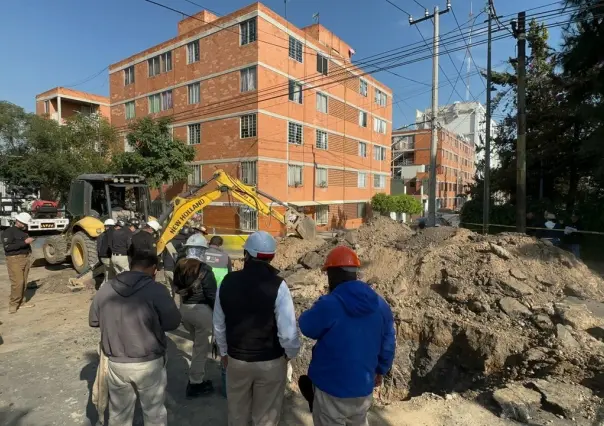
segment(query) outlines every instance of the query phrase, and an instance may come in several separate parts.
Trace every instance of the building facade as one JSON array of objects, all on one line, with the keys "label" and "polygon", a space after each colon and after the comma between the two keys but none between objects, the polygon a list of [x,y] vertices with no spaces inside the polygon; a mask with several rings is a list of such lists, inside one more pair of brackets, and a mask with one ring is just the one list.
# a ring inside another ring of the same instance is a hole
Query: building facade
[{"label": "building facade", "polygon": [[85,92],[59,87],[57,87],[40,94],[36,96],[36,115],[47,116],[63,125],[65,120],[77,114],[86,114],[84,115],[98,114],[110,120],[110,107],[109,98]]},{"label": "building facade", "polygon": [[[442,128],[438,133],[437,158],[437,209],[459,209],[466,199],[465,195],[469,185],[474,182],[476,148],[474,142]],[[431,131],[423,129],[417,130],[394,130],[392,138],[392,172],[393,178],[403,180],[406,187],[406,193],[417,196],[424,202],[424,207],[427,208],[429,171],[430,171],[430,153]]]},{"label": "building facade", "polygon": [[[168,188],[169,197],[209,179],[215,170],[221,169],[312,216],[323,229],[359,226],[365,214],[366,204],[376,192],[389,192],[391,150],[392,94],[390,89],[351,64],[352,48],[320,24],[299,29],[262,4],[256,3],[220,18],[206,11],[180,21],[176,37],[123,60],[110,66],[111,123],[125,132],[130,121],[146,116],[171,118],[174,137],[195,147],[195,159],[191,164],[189,182]],[[274,219],[258,217],[256,212],[232,202],[227,196],[203,210],[204,223],[220,232],[252,231],[261,228],[279,235],[284,228]]]}]

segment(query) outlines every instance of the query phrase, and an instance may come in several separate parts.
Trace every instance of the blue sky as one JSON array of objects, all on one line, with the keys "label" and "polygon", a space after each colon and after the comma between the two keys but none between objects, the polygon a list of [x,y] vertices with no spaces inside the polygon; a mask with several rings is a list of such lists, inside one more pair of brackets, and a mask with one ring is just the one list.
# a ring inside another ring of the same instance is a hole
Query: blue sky
[{"label": "blue sky", "polygon": [[[86,0],[20,0],[4,2],[0,19],[0,54],[5,65],[0,68],[0,99],[12,102],[32,112],[35,106],[35,95],[56,86],[70,86],[76,84],[75,89],[108,95],[108,77],[106,72],[83,84],[79,83],[96,74],[108,65],[175,36],[177,23],[183,16],[140,0],[104,0],[95,2]],[[356,60],[389,50],[422,41],[418,30],[408,24],[408,16],[383,0],[288,0],[288,19],[300,27],[312,24],[312,14],[320,12],[320,22],[356,49]],[[430,87],[405,80],[384,71],[374,75],[393,89],[395,95],[393,111],[395,128],[413,122],[415,109],[430,107]],[[444,72],[440,76],[440,104],[465,100],[465,66],[462,61],[465,52],[461,50],[450,54],[455,66],[446,54],[440,57]],[[529,15],[561,7],[553,0],[495,0],[498,16],[513,15],[524,8],[548,7],[528,12]],[[398,74],[427,84],[431,84],[431,60],[424,61],[391,69]],[[252,2],[247,0],[191,0],[221,14],[227,14]],[[515,54],[515,40],[510,37],[493,43],[493,64],[498,65]],[[455,14],[461,26],[469,20],[470,0],[451,0]],[[191,15],[202,9],[184,0],[156,0]],[[485,101],[485,85],[476,74],[471,79],[471,100]],[[390,0],[418,19],[424,11],[412,0]],[[472,48],[472,56],[479,67],[486,67],[486,44]],[[451,13],[441,16],[441,34],[456,30],[455,17]],[[265,0],[265,4],[281,15],[285,12],[283,0]],[[444,9],[447,0],[417,0],[421,4],[432,9],[435,4]],[[432,24],[425,21],[418,26],[426,39],[432,38]],[[464,70],[463,78],[456,84],[457,94],[448,83],[445,74],[455,83],[458,73],[454,68]],[[559,44],[560,30],[549,30],[553,45]],[[484,8],[486,1],[473,1],[474,15]],[[476,27],[484,27],[485,13],[476,19]],[[562,17],[549,18],[548,23],[560,22]],[[456,46],[463,47],[461,40]]]}]

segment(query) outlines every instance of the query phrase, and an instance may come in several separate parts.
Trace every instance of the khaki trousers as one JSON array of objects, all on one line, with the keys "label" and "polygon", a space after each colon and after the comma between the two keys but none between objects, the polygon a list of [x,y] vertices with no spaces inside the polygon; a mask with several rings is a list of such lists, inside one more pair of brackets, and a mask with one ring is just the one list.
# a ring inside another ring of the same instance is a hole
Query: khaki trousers
[{"label": "khaki trousers", "polygon": [[213,311],[207,304],[181,304],[180,309],[183,325],[191,335],[194,341],[190,366],[189,371],[189,382],[192,384],[198,384],[204,381],[206,361],[211,352],[212,346],[213,320]]},{"label": "khaki trousers", "polygon": [[24,294],[28,279],[28,275],[31,264],[29,254],[24,254],[20,255],[6,256],[6,263],[8,271],[9,279],[11,283],[11,288],[9,304],[9,309],[12,311],[16,311],[23,302]]},{"label": "khaki trousers", "polygon": [[367,416],[372,403],[372,394],[366,397],[350,398],[337,398],[326,393],[315,387],[313,407],[313,422],[314,426],[369,426]]},{"label": "khaki trousers", "polygon": [[109,258],[102,258],[100,259],[104,267],[104,280],[102,284],[100,285],[104,284],[110,280],[115,278],[115,274],[113,268],[111,264],[111,259]]},{"label": "khaki trousers", "polygon": [[286,383],[287,367],[287,360],[283,357],[271,361],[257,362],[245,362],[229,357],[228,362],[226,379],[227,383],[228,421],[228,426],[248,426],[250,419],[255,426],[277,426],[280,420]]},{"label": "khaki trousers", "polygon": [[113,272],[115,276],[121,273],[129,270],[129,260],[128,256],[123,255],[119,255],[113,254],[111,258],[111,263]]},{"label": "khaki trousers", "polygon": [[132,426],[137,395],[138,394],[143,413],[145,426],[167,426],[167,411],[165,405],[165,400],[167,377],[164,357],[152,361],[137,363],[119,363],[108,361],[109,414],[109,426]]}]

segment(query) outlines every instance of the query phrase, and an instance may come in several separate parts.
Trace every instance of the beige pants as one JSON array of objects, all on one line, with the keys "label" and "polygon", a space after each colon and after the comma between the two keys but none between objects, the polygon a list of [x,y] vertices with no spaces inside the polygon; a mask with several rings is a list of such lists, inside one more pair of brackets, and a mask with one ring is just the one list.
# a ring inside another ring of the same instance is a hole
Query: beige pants
[{"label": "beige pants", "polygon": [[315,387],[315,392],[313,406],[313,420],[314,426],[369,426],[367,415],[372,403],[372,394],[366,397],[352,398],[337,398],[326,393]]},{"label": "beige pants", "polygon": [[104,267],[104,280],[102,284],[101,285],[116,277],[111,263],[111,259],[109,258],[102,258],[100,259]]},{"label": "beige pants", "polygon": [[129,261],[128,256],[122,255],[117,255],[113,254],[111,258],[111,263],[114,275],[117,275],[123,272],[128,271],[129,271]]},{"label": "beige pants", "polygon": [[28,280],[28,275],[31,264],[30,259],[30,255],[26,254],[21,255],[6,256],[6,263],[8,271],[8,274],[11,285],[9,304],[9,309],[11,312],[15,312],[23,302],[25,290]]},{"label": "beige pants", "polygon": [[181,304],[180,310],[184,327],[190,332],[194,342],[189,373],[189,382],[192,384],[198,384],[204,381],[206,361],[211,352],[213,325],[213,311],[207,304]]},{"label": "beige pants", "polygon": [[132,426],[137,395],[138,394],[143,413],[145,426],[167,426],[167,411],[164,403],[166,391],[167,379],[164,357],[152,361],[137,363],[119,363],[108,361],[109,414],[109,425],[114,426]]},{"label": "beige pants", "polygon": [[275,360],[262,362],[244,362],[229,357],[227,369],[228,421],[228,426],[248,426],[250,419],[254,425],[263,426],[277,426],[280,419],[286,382],[287,364],[284,356]]}]

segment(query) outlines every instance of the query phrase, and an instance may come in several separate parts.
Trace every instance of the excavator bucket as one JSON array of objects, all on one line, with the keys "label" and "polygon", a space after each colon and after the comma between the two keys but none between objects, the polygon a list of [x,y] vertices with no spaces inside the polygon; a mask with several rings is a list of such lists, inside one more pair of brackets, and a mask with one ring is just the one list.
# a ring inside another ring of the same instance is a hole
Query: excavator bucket
[{"label": "excavator bucket", "polygon": [[298,219],[295,225],[295,229],[299,236],[303,239],[308,239],[310,240],[316,238],[316,225],[313,219],[307,216],[303,216]]}]

